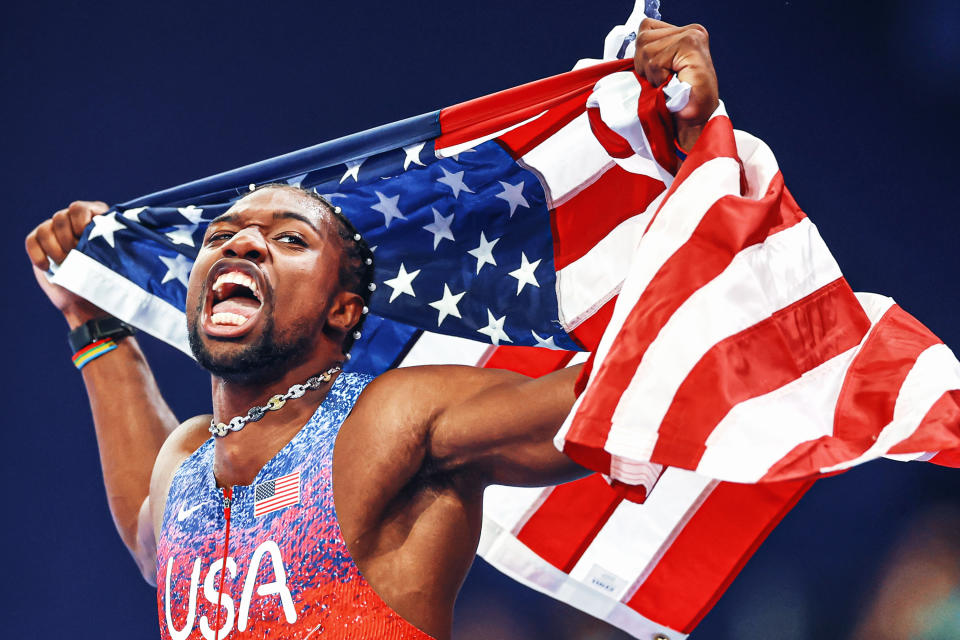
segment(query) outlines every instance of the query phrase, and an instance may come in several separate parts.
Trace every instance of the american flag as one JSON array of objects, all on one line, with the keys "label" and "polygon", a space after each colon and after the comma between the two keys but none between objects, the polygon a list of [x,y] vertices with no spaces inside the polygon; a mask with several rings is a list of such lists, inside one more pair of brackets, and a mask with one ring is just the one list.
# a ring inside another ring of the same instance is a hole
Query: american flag
[{"label": "american flag", "polygon": [[258,517],[300,503],[300,473],[298,469],[298,471],[254,485],[254,516]]},{"label": "american flag", "polygon": [[190,266],[206,224],[256,184],[281,181],[316,190],[343,208],[376,250],[376,290],[364,333],[347,368],[377,374],[391,367],[443,362],[507,368],[536,376],[587,358],[584,391],[556,441],[570,456],[604,474],[550,489],[494,487],[486,493],[480,555],[509,575],[640,637],[685,638],[716,601],[750,555],[816,478],[880,455],[958,465],[960,372],[950,350],[888,299],[853,294],[810,221],[793,203],[769,149],[755,138],[735,131],[721,109],[678,172],[670,113],[685,100],[684,86],[675,81],[657,90],[632,72],[633,41],[645,7],[639,1],[630,18],[607,35],[603,60],[584,60],[571,72],[135,199],[95,219],[54,280],[188,353],[182,309]]}]

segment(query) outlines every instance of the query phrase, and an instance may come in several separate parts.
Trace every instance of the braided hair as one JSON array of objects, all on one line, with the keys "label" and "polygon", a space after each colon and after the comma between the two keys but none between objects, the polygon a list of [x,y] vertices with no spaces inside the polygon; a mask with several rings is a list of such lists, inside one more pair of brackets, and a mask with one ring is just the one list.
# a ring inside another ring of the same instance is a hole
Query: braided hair
[{"label": "braided hair", "polygon": [[293,190],[321,205],[322,209],[330,213],[337,223],[336,232],[341,241],[341,258],[338,273],[339,283],[344,289],[361,296],[364,306],[360,319],[348,333],[343,342],[343,353],[348,354],[354,343],[361,335],[361,330],[368,313],[370,300],[374,289],[374,254],[365,240],[353,224],[343,213],[339,206],[335,206],[314,190],[305,189],[299,186],[283,183],[269,183],[252,188],[251,192],[269,188],[283,188]]}]

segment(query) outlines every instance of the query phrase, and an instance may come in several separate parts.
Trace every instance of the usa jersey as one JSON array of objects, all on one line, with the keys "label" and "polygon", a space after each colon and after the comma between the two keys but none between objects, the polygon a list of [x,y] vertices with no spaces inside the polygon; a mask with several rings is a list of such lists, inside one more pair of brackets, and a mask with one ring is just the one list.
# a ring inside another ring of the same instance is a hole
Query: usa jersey
[{"label": "usa jersey", "polygon": [[380,599],[360,573],[344,542],[335,513],[332,489],[332,454],[336,434],[371,377],[341,372],[313,417],[280,452],[261,469],[251,485],[219,489],[213,474],[214,442],[211,438],[182,463],[174,475],[168,495],[157,552],[157,600],[162,639],[189,640],[353,638],[430,640],[429,636],[407,622]]}]

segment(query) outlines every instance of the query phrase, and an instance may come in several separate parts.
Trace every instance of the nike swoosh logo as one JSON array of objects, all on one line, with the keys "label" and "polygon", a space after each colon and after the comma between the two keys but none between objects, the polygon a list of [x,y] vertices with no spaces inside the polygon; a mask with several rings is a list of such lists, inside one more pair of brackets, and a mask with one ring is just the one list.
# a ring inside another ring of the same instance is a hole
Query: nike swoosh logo
[{"label": "nike swoosh logo", "polygon": [[187,509],[181,507],[177,515],[178,522],[182,522],[200,508],[199,504]]}]

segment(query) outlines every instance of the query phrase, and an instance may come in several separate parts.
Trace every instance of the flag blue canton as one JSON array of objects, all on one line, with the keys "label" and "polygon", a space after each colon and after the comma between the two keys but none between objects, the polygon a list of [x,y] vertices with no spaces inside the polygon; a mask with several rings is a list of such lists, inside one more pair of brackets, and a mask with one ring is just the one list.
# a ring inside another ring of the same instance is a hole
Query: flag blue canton
[{"label": "flag blue canton", "polygon": [[[343,209],[374,249],[376,289],[370,302],[371,312],[349,368],[377,373],[392,366],[421,331],[428,330],[501,345],[506,344],[578,349],[558,324],[550,216],[538,177],[519,165],[497,142],[486,142],[450,157],[436,158],[431,139],[381,151],[360,160],[342,162],[290,177],[266,179],[312,189]],[[190,269],[210,220],[223,213],[248,190],[237,189],[196,195],[191,203],[171,197],[176,206],[147,206],[135,201],[101,216],[85,233],[80,250],[158,298],[183,311]]]}]

